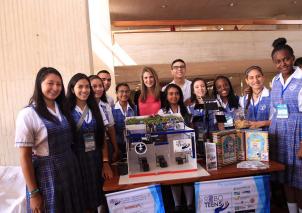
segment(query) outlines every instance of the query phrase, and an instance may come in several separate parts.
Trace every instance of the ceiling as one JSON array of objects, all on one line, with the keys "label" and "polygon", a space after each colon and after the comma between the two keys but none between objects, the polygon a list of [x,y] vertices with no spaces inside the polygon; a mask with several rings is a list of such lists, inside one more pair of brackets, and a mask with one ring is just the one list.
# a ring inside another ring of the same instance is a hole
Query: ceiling
[{"label": "ceiling", "polygon": [[111,21],[142,20],[158,20],[189,19],[261,19],[300,19],[302,14],[302,0],[220,0],[110,0],[109,2]]},{"label": "ceiling", "polygon": [[[122,21],[170,20],[187,20],[200,19],[204,20],[233,19],[241,20],[246,19],[266,19],[289,20],[302,20],[302,0],[241,0],[109,0],[111,22]],[[270,79],[273,75],[273,68],[271,60],[269,57],[262,58],[252,57],[247,60],[240,60],[206,61],[208,60],[201,61],[187,60],[187,75],[189,79],[199,76],[209,79],[213,79],[216,75],[221,74],[231,76],[235,85],[240,86],[241,73],[247,67],[254,64],[260,64],[269,74]],[[128,82],[134,90],[139,85],[139,75],[144,63],[133,66],[115,66],[116,82]],[[225,30],[255,30],[266,30],[270,31],[283,30],[296,30],[301,31],[301,25],[296,26],[292,25],[264,26],[251,26],[239,25],[234,28],[234,26],[223,26]],[[148,64],[146,65],[154,67],[157,71],[161,81],[166,82],[171,80],[169,64],[171,60],[164,63],[159,59],[157,63]],[[114,27],[112,24],[112,31],[119,34],[119,30],[128,30],[137,29],[137,27]],[[197,28],[203,30],[220,30],[220,26],[206,26],[206,28]],[[140,29],[161,29],[157,26],[146,26]],[[185,45],[190,46],[194,46],[194,39],[191,41],[187,41]],[[256,50],[258,51],[267,52],[267,50]],[[158,33],[164,37],[164,33]],[[271,46],[271,39],[268,45]],[[150,51],[152,47],[148,46]]]}]

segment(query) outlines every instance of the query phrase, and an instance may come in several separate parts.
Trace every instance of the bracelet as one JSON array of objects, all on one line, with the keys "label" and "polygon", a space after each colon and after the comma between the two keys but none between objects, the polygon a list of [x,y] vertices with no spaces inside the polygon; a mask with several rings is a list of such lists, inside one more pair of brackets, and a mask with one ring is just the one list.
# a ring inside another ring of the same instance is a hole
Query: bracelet
[{"label": "bracelet", "polygon": [[34,197],[36,194],[40,192],[41,191],[37,188],[28,193],[30,198]]}]

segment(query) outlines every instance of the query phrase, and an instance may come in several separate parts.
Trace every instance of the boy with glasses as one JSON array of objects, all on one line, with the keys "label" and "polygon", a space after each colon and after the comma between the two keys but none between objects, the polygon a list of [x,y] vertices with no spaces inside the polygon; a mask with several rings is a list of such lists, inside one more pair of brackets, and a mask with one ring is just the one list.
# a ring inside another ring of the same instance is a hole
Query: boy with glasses
[{"label": "boy with glasses", "polygon": [[[184,99],[185,104],[188,105],[190,101],[191,91],[191,81],[187,80],[185,77],[186,70],[186,66],[185,62],[181,59],[177,59],[173,61],[171,65],[171,73],[173,77],[173,81],[168,84],[172,84],[172,83],[177,85],[181,88],[183,93]],[[162,91],[164,91],[167,85],[162,88]]]}]

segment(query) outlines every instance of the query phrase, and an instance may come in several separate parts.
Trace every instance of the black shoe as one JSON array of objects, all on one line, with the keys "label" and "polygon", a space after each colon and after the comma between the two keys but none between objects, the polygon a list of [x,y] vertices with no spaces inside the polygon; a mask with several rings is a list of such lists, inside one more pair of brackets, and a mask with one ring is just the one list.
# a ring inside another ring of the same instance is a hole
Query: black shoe
[{"label": "black shoe", "polygon": [[191,213],[192,211],[192,213],[195,212],[194,205],[191,205],[187,206],[187,212]]},{"label": "black shoe", "polygon": [[181,206],[175,206],[174,208],[174,212],[176,213],[180,213],[185,212],[183,207]]}]

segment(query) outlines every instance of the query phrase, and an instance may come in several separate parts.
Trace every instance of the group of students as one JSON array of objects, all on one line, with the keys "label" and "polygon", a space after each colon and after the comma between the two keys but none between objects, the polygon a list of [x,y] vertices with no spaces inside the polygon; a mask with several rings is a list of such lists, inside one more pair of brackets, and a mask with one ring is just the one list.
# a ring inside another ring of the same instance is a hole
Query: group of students
[{"label": "group of students", "polygon": [[[269,131],[270,149],[271,158],[285,164],[286,170],[275,175],[273,179],[283,184],[290,212],[302,212],[302,76],[302,70],[294,65],[295,58],[293,49],[286,43],[286,39],[280,38],[274,41],[271,57],[278,73],[272,81],[272,88],[270,92],[264,85],[264,75],[260,66],[251,66],[245,70],[245,81],[249,87],[246,91],[247,95],[243,97],[236,96],[229,79],[224,76],[217,76],[213,85],[213,95],[209,94],[206,81],[201,78],[197,78],[192,81],[185,79],[186,65],[182,59],[175,59],[171,65],[171,73],[173,77],[173,81],[161,89],[159,79],[155,70],[150,67],[144,67],[140,75],[141,85],[141,90],[134,95],[134,104],[131,100],[131,94],[130,87],[125,83],[119,83],[116,87],[117,103],[105,93],[110,87],[111,76],[106,70],[88,77],[84,74],[79,73],[73,76],[68,85],[66,96],[61,75],[55,68],[45,67],[38,72],[35,83],[34,92],[27,107],[21,110],[17,118],[15,143],[20,151],[20,161],[24,177],[26,182],[27,206],[29,212],[94,212],[104,201],[104,196],[102,191],[103,179],[112,177],[111,163],[126,156],[126,146],[124,136],[125,118],[138,115],[149,115],[179,113],[183,116],[185,123],[195,129],[196,137],[204,137],[202,133],[218,130],[233,128],[236,109],[243,109],[246,113],[246,125],[250,128],[262,128]],[[185,193],[187,209],[193,210],[193,186],[189,184],[171,186],[176,211],[181,209],[181,188]],[[204,104],[209,97],[216,99],[219,106],[220,111],[216,112],[205,110],[195,106]],[[220,123],[216,118],[215,113],[224,113],[225,120]]]}]

